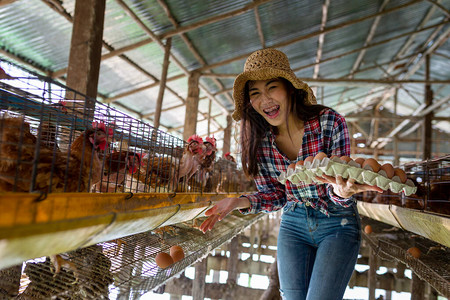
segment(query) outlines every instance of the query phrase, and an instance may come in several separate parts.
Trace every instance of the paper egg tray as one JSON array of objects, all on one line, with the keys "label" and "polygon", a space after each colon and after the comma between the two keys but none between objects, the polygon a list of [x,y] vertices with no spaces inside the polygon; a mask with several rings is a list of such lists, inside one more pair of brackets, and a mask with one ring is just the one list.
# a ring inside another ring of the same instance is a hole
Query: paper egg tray
[{"label": "paper egg tray", "polygon": [[282,172],[278,178],[278,181],[284,184],[289,181],[296,185],[302,182],[309,184],[313,182],[322,183],[315,178],[315,176],[320,176],[323,174],[334,177],[340,175],[344,178],[351,178],[360,184],[364,184],[375,185],[386,191],[388,189],[395,193],[403,191],[406,196],[416,193],[417,188],[409,178],[405,183],[402,183],[399,177],[395,175],[391,180],[387,177],[385,172],[382,170],[377,173],[373,172],[370,166],[361,167],[358,163],[351,161],[348,164],[336,157],[332,159],[326,157],[320,160],[314,159],[312,162],[308,161],[302,165],[296,166],[295,170],[290,168],[287,172]]}]

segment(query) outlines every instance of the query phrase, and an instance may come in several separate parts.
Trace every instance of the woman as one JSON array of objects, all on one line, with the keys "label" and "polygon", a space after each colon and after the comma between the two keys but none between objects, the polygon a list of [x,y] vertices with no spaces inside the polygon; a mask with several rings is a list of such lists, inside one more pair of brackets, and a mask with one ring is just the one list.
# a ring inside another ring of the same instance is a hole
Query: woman
[{"label": "woman", "polygon": [[235,110],[232,117],[237,121],[242,120],[241,135],[242,162],[245,173],[253,177],[258,189],[257,193],[236,198],[227,198],[220,201],[204,214],[209,217],[201,224],[201,231],[206,232],[233,210],[238,208],[243,213],[271,212],[283,208],[283,212],[277,244],[277,259],[281,293],[284,299],[342,299],[356,262],[360,244],[360,226],[359,217],[352,195],[366,190],[383,191],[377,187],[358,184],[352,179],[336,178],[324,175],[318,179],[324,184],[293,184],[287,180],[285,186],[276,180],[281,172],[285,172],[290,164],[323,151],[326,155],[350,156],[349,134],[344,118],[330,108],[316,104],[315,98],[309,86],[296,77],[285,54],[275,49],[264,49],[252,53],[246,61],[243,72],[235,79],[234,90]]}]

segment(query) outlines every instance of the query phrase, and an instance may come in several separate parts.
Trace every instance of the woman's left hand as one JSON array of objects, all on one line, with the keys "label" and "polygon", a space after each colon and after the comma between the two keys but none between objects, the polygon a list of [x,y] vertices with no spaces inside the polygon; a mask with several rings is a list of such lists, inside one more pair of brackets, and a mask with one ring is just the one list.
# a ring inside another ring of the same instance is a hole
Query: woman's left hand
[{"label": "woman's left hand", "polygon": [[330,183],[333,187],[333,192],[338,196],[342,198],[348,198],[355,194],[366,191],[375,191],[381,193],[384,191],[377,186],[370,185],[366,184],[360,184],[356,183],[355,179],[350,178],[346,179],[339,175],[335,177],[329,176],[324,174],[321,176],[316,176],[316,179],[324,183]]}]

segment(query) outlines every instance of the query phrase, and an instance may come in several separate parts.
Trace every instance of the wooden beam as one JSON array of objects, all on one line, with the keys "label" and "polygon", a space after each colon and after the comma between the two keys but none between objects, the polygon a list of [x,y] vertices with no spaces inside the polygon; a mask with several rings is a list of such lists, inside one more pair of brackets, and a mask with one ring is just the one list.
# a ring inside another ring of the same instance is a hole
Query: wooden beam
[{"label": "wooden beam", "polygon": [[[66,83],[68,87],[84,94],[92,99],[97,97],[98,84],[102,43],[103,29],[106,0],[77,0],[75,6],[74,21],[69,58],[67,79]],[[66,93],[66,98],[71,99],[81,98],[88,102],[85,106],[91,108],[95,106],[93,102],[76,93]]]},{"label": "wooden beam", "polygon": [[[423,120],[422,141],[422,145],[423,153],[422,160],[426,160],[431,158],[432,153],[432,124],[433,110],[424,115]],[[426,84],[425,87],[425,102],[427,108],[433,104],[433,92],[430,85]],[[429,80],[430,74],[430,56],[426,54],[425,73],[425,78]]]},{"label": "wooden beam", "polygon": [[255,7],[254,9],[255,21],[256,23],[258,36],[261,44],[261,48],[266,48],[266,45],[264,35],[262,28],[261,21],[258,9],[258,7]]},{"label": "wooden beam", "polygon": [[227,115],[226,119],[227,121],[227,126],[224,131],[224,135],[223,146],[222,150],[224,154],[228,152],[230,152],[231,146],[231,137],[232,125],[233,121],[231,115]]},{"label": "wooden beam", "polygon": [[[322,54],[325,36],[325,33],[321,33],[318,38],[318,45],[316,53],[316,58],[315,60],[316,64],[314,67],[313,78],[318,78],[319,76],[319,72],[320,66],[319,62],[320,62],[322,58]],[[322,16],[320,28],[320,31],[323,31],[325,28],[327,20],[328,10],[330,4],[330,0],[325,0],[323,4],[322,5]]]},{"label": "wooden beam", "polygon": [[161,77],[160,82],[160,86],[157,100],[155,114],[154,122],[154,126],[157,130],[159,127],[163,100],[164,94],[164,92],[166,88],[166,82],[169,64],[169,60],[171,45],[171,38],[168,38],[166,42],[164,54],[163,64]]},{"label": "wooden beam", "polygon": [[205,297],[205,280],[207,265],[207,260],[205,257],[202,261],[195,263],[195,279],[193,280],[192,287],[192,294],[193,300],[203,300]]},{"label": "wooden beam", "polygon": [[370,250],[369,263],[368,284],[369,291],[369,295],[368,299],[371,300],[375,300],[375,292],[377,285],[377,279],[376,281],[377,274],[376,272],[378,268],[377,263],[377,257],[373,249],[371,252]]},{"label": "wooden beam", "polygon": [[[182,277],[172,279],[165,284],[165,292],[172,294],[192,296],[192,280],[184,276],[180,276]],[[239,285],[236,285],[232,287],[235,291],[236,296],[235,300],[240,300],[259,299],[262,294],[263,294],[264,290],[260,289],[256,289],[244,287]],[[230,289],[230,286],[226,284],[210,283],[205,283],[205,298],[216,299],[221,299],[224,294]]]},{"label": "wooden beam", "polygon": [[199,81],[200,73],[194,72],[189,76],[188,85],[188,95],[186,101],[186,110],[184,126],[183,134],[183,138],[185,141],[192,135],[196,133],[197,119],[198,110],[199,94],[200,90],[199,89]]}]

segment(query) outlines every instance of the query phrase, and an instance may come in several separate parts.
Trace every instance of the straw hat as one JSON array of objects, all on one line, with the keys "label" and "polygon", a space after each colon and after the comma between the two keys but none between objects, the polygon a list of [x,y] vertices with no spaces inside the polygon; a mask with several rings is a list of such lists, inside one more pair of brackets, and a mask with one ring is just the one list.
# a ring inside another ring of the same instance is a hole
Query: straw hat
[{"label": "straw hat", "polygon": [[241,117],[244,106],[244,88],[247,81],[252,80],[264,80],[281,77],[286,79],[291,82],[296,89],[304,89],[307,93],[306,105],[316,104],[316,99],[310,87],[304,82],[297,78],[290,66],[287,56],[282,52],[275,49],[268,48],[253,52],[247,59],[244,67],[244,71],[236,77],[233,89],[233,96],[235,103],[235,110],[232,115],[234,120],[239,121]]}]

